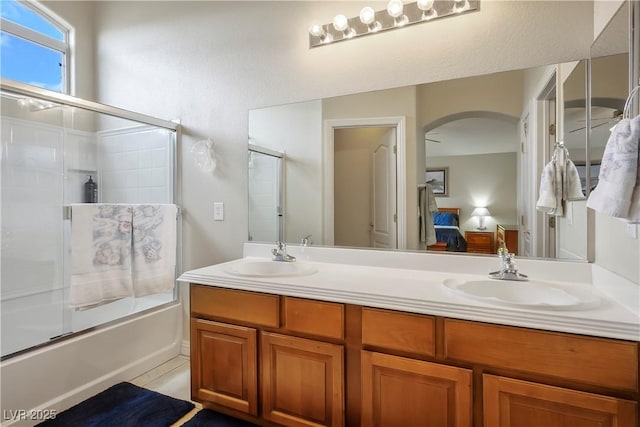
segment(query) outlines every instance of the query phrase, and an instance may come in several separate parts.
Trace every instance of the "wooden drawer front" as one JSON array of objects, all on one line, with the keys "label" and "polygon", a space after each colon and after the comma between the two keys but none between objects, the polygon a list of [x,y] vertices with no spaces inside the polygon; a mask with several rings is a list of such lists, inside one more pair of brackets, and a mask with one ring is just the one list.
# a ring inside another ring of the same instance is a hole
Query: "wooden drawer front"
[{"label": "wooden drawer front", "polygon": [[490,235],[486,233],[484,233],[470,232],[469,234],[468,232],[466,238],[469,243],[480,245],[488,246],[492,244],[492,239]]},{"label": "wooden drawer front", "polygon": [[232,290],[191,284],[190,293],[191,314],[216,317],[272,327],[279,327],[279,296],[244,291]]},{"label": "wooden drawer front", "polygon": [[385,348],[410,352],[430,356],[435,355],[435,334],[434,330],[435,322],[433,317],[428,316],[368,308],[362,308],[362,343]]},{"label": "wooden drawer front", "polygon": [[292,331],[311,334],[326,337],[340,339],[344,339],[344,306],[343,304],[288,297],[284,297],[284,305],[283,309],[284,317],[283,321],[284,327]]},{"label": "wooden drawer front", "polygon": [[463,361],[501,368],[508,368],[525,372],[570,380],[587,384],[634,391],[638,391],[638,347],[637,343],[551,332],[529,330],[505,326],[492,325],[449,319],[445,319],[445,359]]},{"label": "wooden drawer front", "polygon": [[637,406],[636,402],[556,387],[485,374],[483,375],[484,425],[488,427],[493,426],[543,427],[578,426],[637,426]]}]

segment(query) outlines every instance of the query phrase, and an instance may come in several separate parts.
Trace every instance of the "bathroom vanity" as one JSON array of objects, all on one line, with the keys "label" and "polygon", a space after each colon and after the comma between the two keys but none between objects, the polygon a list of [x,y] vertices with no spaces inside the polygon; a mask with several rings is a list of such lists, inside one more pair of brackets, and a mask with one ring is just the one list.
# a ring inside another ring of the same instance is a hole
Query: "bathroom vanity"
[{"label": "bathroom vanity", "polygon": [[244,259],[187,272],[179,279],[190,284],[192,398],[208,407],[264,425],[391,426],[429,425],[438,426],[638,426],[639,384],[638,380],[640,320],[636,311],[620,304],[608,290],[587,283],[592,265],[584,263],[546,263],[546,273],[532,260],[521,260],[521,271],[552,283],[547,275],[563,279],[571,276],[575,280],[552,282],[569,291],[587,286],[599,303],[578,308],[496,303],[462,296],[441,284],[448,279],[462,281],[482,278],[480,272],[495,265],[493,257],[370,252],[308,247],[295,253],[300,267],[271,267],[269,259],[249,256],[268,252],[268,245],[247,244]]}]

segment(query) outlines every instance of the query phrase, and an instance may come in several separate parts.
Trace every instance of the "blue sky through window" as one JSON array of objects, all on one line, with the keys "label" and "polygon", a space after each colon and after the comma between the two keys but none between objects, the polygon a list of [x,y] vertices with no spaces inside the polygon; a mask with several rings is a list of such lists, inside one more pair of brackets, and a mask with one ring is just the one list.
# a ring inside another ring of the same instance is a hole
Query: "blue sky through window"
[{"label": "blue sky through window", "polygon": [[0,0],[0,11],[2,18],[31,29],[46,35],[60,41],[65,41],[65,33],[41,16],[29,8],[21,4],[15,0]]},{"label": "blue sky through window", "polygon": [[[3,30],[0,34],[0,75],[4,78],[59,92],[64,91],[63,76],[64,53],[30,41],[9,33]],[[2,18],[59,41],[66,42],[66,32],[62,31],[38,13],[14,0],[0,0],[0,11]]]},{"label": "blue sky through window", "polygon": [[0,49],[0,73],[2,77],[59,92],[62,92],[62,65],[63,57],[61,53],[3,32],[1,36]]}]

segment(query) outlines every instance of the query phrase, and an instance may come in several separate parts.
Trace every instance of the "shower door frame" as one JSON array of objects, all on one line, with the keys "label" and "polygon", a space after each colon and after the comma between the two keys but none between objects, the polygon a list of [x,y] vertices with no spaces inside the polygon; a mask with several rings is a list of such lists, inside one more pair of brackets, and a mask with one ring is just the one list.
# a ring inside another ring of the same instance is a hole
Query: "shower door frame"
[{"label": "shower door frame", "polygon": [[[181,128],[179,121],[170,121],[91,101],[21,83],[6,79],[0,77],[0,92],[7,94],[36,98],[53,103],[74,107],[118,118],[137,122],[141,124],[154,126],[174,132],[174,151],[171,156],[172,182],[170,198],[178,207],[177,227],[176,274],[182,271],[182,228],[181,193],[179,183],[181,172],[180,164]],[[84,334],[108,327],[120,322],[144,315],[151,311],[180,302],[180,294],[177,286],[174,286],[172,301],[141,311],[123,316],[82,330],[65,333],[49,340],[0,357],[0,362],[22,354]],[[63,287],[67,287],[68,283],[63,283]]]}]

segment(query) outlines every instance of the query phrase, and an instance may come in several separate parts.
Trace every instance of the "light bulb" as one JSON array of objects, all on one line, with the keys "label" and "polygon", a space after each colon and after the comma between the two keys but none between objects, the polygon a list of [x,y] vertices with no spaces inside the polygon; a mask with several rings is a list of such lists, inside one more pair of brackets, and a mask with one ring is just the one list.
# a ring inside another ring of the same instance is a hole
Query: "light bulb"
[{"label": "light bulb", "polygon": [[344,31],[349,27],[348,22],[348,20],[346,16],[342,14],[340,14],[335,16],[333,20],[333,24],[334,28],[338,31]]},{"label": "light bulb", "polygon": [[402,0],[390,0],[387,6],[387,11],[389,15],[395,18],[396,18],[400,17],[403,13],[403,5],[404,7]]},{"label": "light bulb", "polygon": [[318,23],[313,23],[309,28],[309,32],[312,36],[321,37],[325,36],[326,32],[322,26]]},{"label": "light bulb", "polygon": [[419,9],[423,11],[421,19],[425,20],[429,20],[434,18],[438,16],[437,12],[434,8],[434,0],[418,0],[416,4]]},{"label": "light bulb", "polygon": [[418,0],[417,3],[418,8],[421,10],[425,11],[433,8],[434,2],[434,0]]},{"label": "light bulb", "polygon": [[333,22],[333,26],[337,31],[341,31],[343,34],[343,38],[347,39],[352,38],[355,34],[355,30],[349,26],[348,18],[344,15],[340,14],[334,17]]},{"label": "light bulb", "polygon": [[359,16],[362,23],[368,26],[368,32],[375,32],[381,29],[381,25],[380,22],[376,21],[375,16],[375,12],[373,8],[367,6],[362,9]]},{"label": "light bulb", "polygon": [[374,9],[368,6],[363,8],[360,12],[359,17],[362,23],[368,25],[369,25],[375,22],[375,13]]}]

